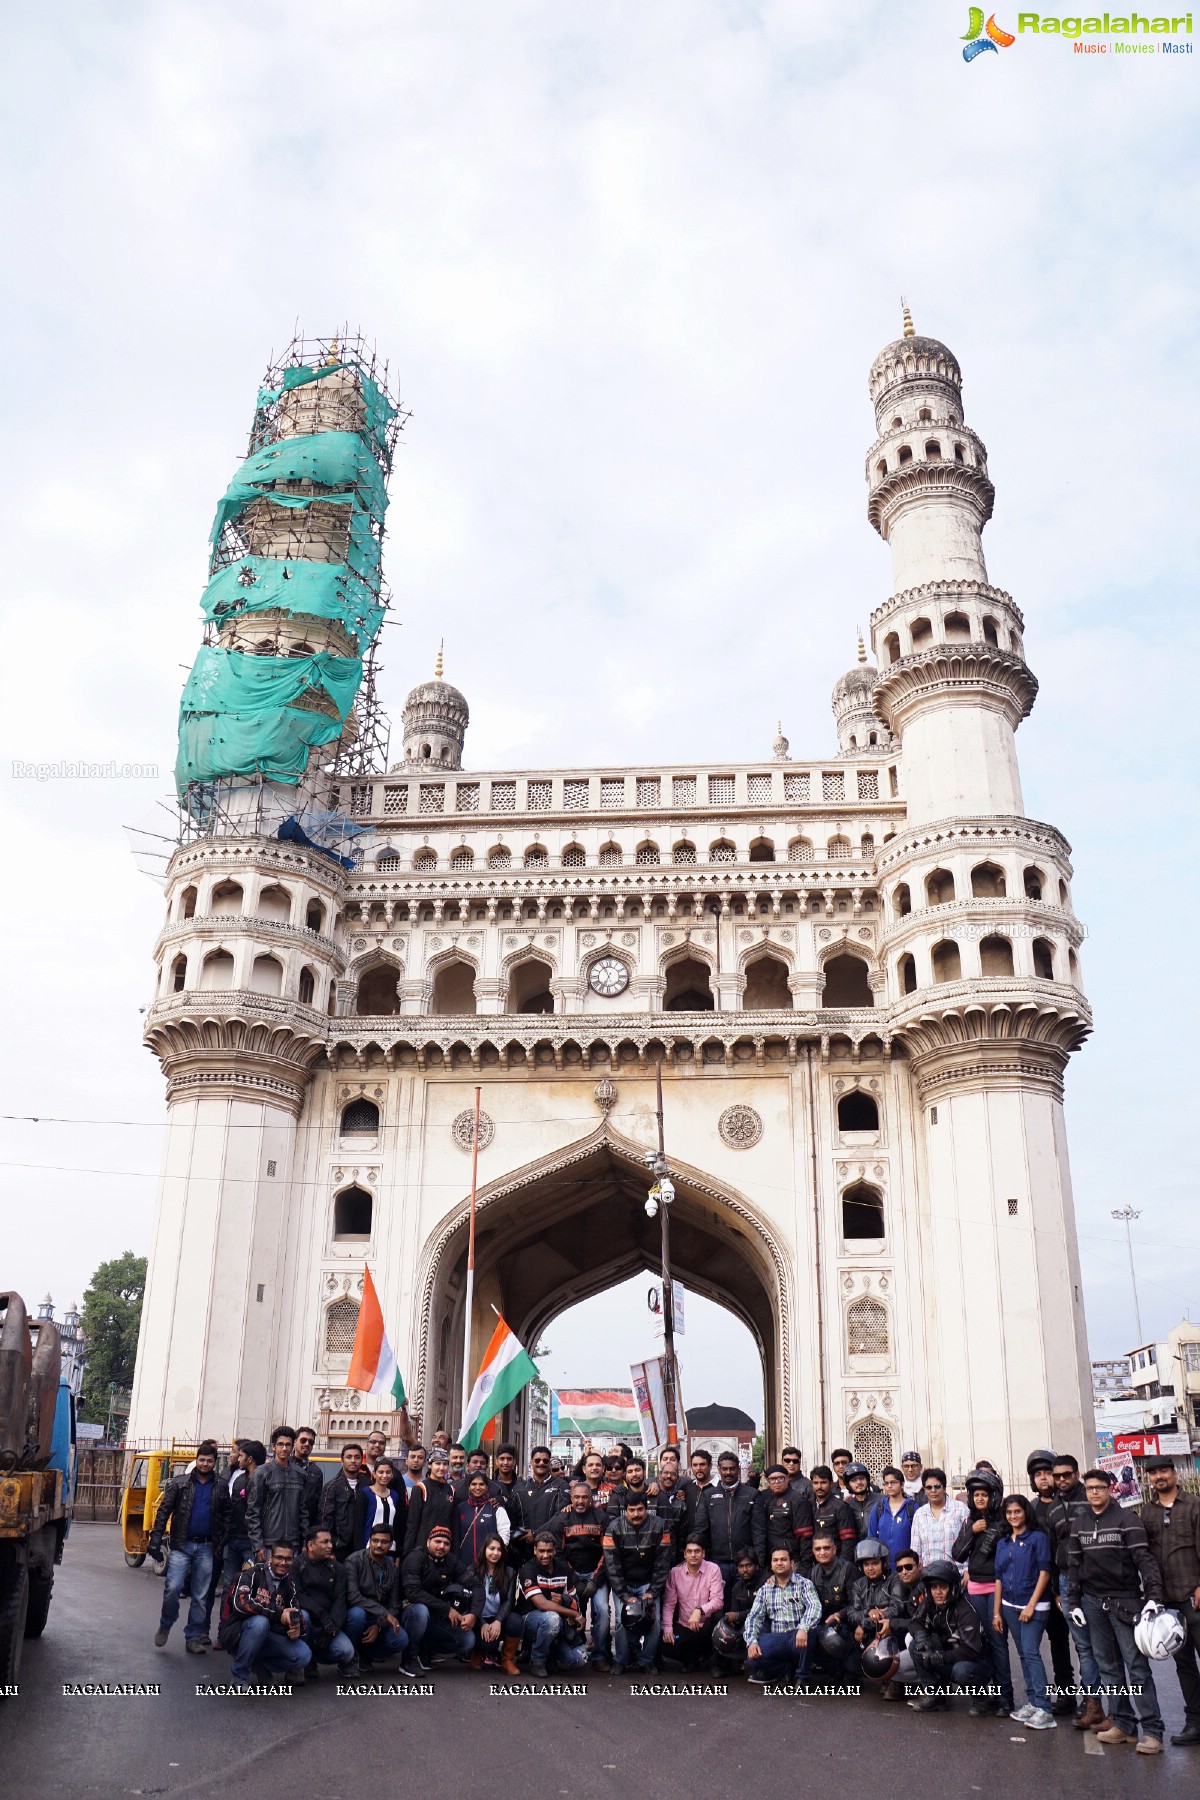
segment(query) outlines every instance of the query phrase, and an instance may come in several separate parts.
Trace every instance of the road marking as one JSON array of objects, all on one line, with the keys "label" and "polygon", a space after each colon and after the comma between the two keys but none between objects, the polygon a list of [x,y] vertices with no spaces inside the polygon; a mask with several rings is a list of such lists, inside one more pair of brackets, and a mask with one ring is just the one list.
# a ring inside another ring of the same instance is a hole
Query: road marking
[{"label": "road marking", "polygon": [[1085,1754],[1103,1756],[1105,1752],[1104,1746],[1099,1742],[1095,1734],[1089,1730],[1085,1735],[1084,1750]]}]

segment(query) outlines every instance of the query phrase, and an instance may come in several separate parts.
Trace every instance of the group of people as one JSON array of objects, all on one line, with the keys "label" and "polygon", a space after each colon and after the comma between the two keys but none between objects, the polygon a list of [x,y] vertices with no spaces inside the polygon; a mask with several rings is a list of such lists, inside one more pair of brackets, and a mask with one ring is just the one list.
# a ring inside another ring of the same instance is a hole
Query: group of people
[{"label": "group of people", "polygon": [[[256,1668],[313,1678],[322,1663],[347,1674],[392,1661],[412,1680],[446,1657],[518,1678],[524,1663],[536,1679],[555,1669],[743,1671],[752,1684],[853,1687],[929,1712],[964,1694],[972,1716],[1002,1715],[1038,1732],[1068,1718],[1106,1743],[1161,1753],[1164,1733],[1151,1663],[1174,1656],[1186,1713],[1174,1745],[1200,1745],[1200,1497],[1184,1492],[1169,1457],[1146,1463],[1153,1497],[1138,1510],[1118,1505],[1110,1473],[1044,1448],[1027,1458],[1028,1491],[1006,1491],[998,1471],[982,1458],[952,1494],[946,1473],[910,1451],[879,1480],[845,1448],[807,1472],[792,1445],[759,1478],[747,1478],[735,1454],[694,1451],[685,1475],[677,1448],[660,1449],[653,1472],[626,1448],[586,1451],[570,1474],[540,1445],[522,1477],[514,1444],[469,1454],[443,1432],[391,1459],[383,1432],[344,1446],[332,1479],[311,1459],[316,1434],[279,1426],[269,1444],[238,1439],[229,1468],[217,1473],[217,1445],[202,1443],[191,1469],[163,1490],[150,1550],[170,1549],[156,1645],[165,1646],[189,1585],[188,1652],[229,1651],[233,1684],[250,1685]],[[1018,1706],[1009,1648],[1015,1649],[1025,1696]],[[209,1636],[219,1595],[217,1643]]]}]

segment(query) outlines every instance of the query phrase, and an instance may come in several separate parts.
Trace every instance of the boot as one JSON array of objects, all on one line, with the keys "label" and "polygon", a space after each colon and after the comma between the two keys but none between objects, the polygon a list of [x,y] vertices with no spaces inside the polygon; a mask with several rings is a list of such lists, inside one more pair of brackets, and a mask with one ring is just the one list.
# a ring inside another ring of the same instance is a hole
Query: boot
[{"label": "boot", "polygon": [[519,1671],[517,1660],[517,1640],[506,1636],[504,1642],[500,1665],[502,1672],[509,1677],[519,1677]]},{"label": "boot", "polygon": [[470,1659],[470,1666],[473,1670],[480,1671],[484,1665],[484,1656],[482,1648],[476,1648],[473,1652]]},{"label": "boot", "polygon": [[1087,1697],[1082,1708],[1074,1721],[1075,1728],[1081,1730],[1093,1728],[1103,1729],[1105,1717],[1103,1707],[1099,1699],[1095,1697]]}]

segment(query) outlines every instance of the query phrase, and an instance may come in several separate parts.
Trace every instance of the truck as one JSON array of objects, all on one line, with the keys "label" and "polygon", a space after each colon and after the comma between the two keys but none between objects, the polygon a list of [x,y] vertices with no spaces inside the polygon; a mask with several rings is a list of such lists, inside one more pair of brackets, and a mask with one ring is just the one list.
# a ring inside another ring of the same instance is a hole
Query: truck
[{"label": "truck", "polygon": [[53,1320],[30,1318],[19,1294],[0,1292],[0,1692],[17,1680],[24,1641],[41,1636],[48,1620],[56,1566],[61,1562],[70,1522],[75,1480],[76,1432],[74,1396],[63,1376],[59,1330]]}]

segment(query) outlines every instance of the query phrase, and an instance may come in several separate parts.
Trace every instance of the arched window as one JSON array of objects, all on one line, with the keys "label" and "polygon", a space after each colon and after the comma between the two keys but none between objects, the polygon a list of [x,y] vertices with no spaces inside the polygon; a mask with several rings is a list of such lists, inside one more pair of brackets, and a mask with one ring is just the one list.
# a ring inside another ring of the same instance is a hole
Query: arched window
[{"label": "arched window", "polygon": [[893,664],[899,661],[901,656],[901,648],[899,636],[896,632],[889,632],[884,639],[884,650],[888,664]]},{"label": "arched window", "polygon": [[842,953],[829,959],[824,966],[824,986],[821,1005],[828,1008],[866,1008],[874,1005],[873,994],[869,984],[867,963],[860,958],[848,953]]},{"label": "arched window", "polygon": [[882,1357],[890,1354],[890,1335],[887,1308],[880,1301],[868,1296],[864,1296],[851,1303],[847,1310],[847,1341],[850,1355]]},{"label": "arched window", "polygon": [[547,851],[544,846],[536,845],[526,850],[523,861],[526,868],[547,868],[549,860]]},{"label": "arched window", "polygon": [[775,849],[773,841],[765,837],[759,837],[751,842],[749,849],[749,861],[753,863],[773,863],[775,859]]},{"label": "arched window", "polygon": [[984,616],[981,622],[984,641],[994,647],[999,647],[999,635],[996,621],[988,616]]},{"label": "arched window", "polygon": [[913,459],[913,453],[911,447],[907,445],[903,445],[899,448],[898,455],[898,465],[903,466],[910,464]]},{"label": "arched window", "polygon": [[960,953],[957,943],[950,940],[942,940],[934,946],[930,956],[934,981],[940,983],[960,980],[962,974]]},{"label": "arched window", "polygon": [[171,966],[170,991],[179,992],[183,991],[186,985],[187,965],[187,959],[185,955],[178,955]]},{"label": "arched window", "polygon": [[667,968],[663,1009],[671,1011],[709,1011],[715,1009],[708,965],[688,956],[673,963]]},{"label": "arched window", "polygon": [[869,859],[873,857],[875,848],[875,841],[873,835],[868,832],[862,835],[860,841],[860,849],[865,859]]},{"label": "arched window", "polygon": [[400,1003],[398,992],[398,970],[390,964],[381,964],[370,969],[363,974],[358,983],[355,1012],[358,1017],[389,1016],[400,1012]]},{"label": "arched window", "polygon": [[[416,851],[413,856],[412,865],[414,872],[421,873],[428,873],[437,869],[437,854],[432,848],[423,848]],[[384,866],[382,858],[379,866]]]},{"label": "arched window", "polygon": [[943,620],[943,629],[944,637],[950,641],[969,641],[971,637],[971,626],[969,618],[965,613],[955,611],[946,615]]},{"label": "arched window", "polygon": [[842,1193],[842,1236],[846,1241],[879,1240],[885,1236],[885,1219],[882,1195],[875,1188],[860,1182],[849,1187]]},{"label": "arched window", "polygon": [[736,847],[732,842],[724,839],[714,842],[710,847],[708,860],[712,863],[733,863],[736,859]]},{"label": "arched window", "polygon": [[827,857],[831,860],[851,860],[851,847],[849,839],[843,836],[837,835],[828,840],[827,847]]},{"label": "arched window", "polygon": [[322,931],[325,918],[325,909],[322,903],[316,900],[310,900],[306,906],[305,922],[308,929],[318,932]]},{"label": "arched window", "polygon": [[474,865],[474,852],[468,847],[459,847],[452,852],[450,859],[450,867],[452,871],[470,871]]},{"label": "arched window", "polygon": [[243,889],[237,882],[222,882],[213,889],[210,904],[210,914],[218,916],[229,916],[241,914],[243,904]]},{"label": "arched window", "polygon": [[327,1355],[348,1357],[352,1353],[358,1324],[359,1306],[350,1296],[344,1295],[335,1300],[326,1311],[325,1324],[325,1350]]},{"label": "arched window", "polygon": [[921,617],[913,621],[910,628],[910,640],[912,649],[916,651],[925,647],[933,640],[933,630],[931,622],[928,618]]},{"label": "arched window", "polygon": [[234,958],[229,952],[222,950],[215,950],[205,956],[201,970],[200,988],[204,990],[232,989],[234,975]]},{"label": "arched window", "polygon": [[346,1105],[342,1112],[340,1123],[340,1136],[358,1135],[375,1137],[379,1134],[380,1114],[378,1106],[367,1098],[360,1096]]},{"label": "arched window", "polygon": [[1040,869],[1029,865],[1023,872],[1023,885],[1026,898],[1036,901],[1041,901],[1043,897],[1044,877]]},{"label": "arched window", "polygon": [[789,1010],[793,1008],[793,997],[788,985],[788,968],[780,959],[764,954],[748,964],[746,970],[746,981],[742,1003],[744,1010]]},{"label": "arched window", "polygon": [[659,864],[661,857],[658,845],[652,842],[647,841],[639,845],[636,852],[636,863],[641,866],[650,866]]},{"label": "arched window", "polygon": [[256,916],[278,922],[289,923],[291,918],[291,895],[280,885],[271,885],[261,890],[255,909]]},{"label": "arched window", "polygon": [[986,862],[974,867],[971,872],[971,895],[976,898],[1004,898],[1006,893],[1005,875],[1003,869],[992,863]]},{"label": "arched window", "polygon": [[1074,985],[1079,986],[1079,962],[1074,948],[1068,950],[1069,972],[1069,980]]},{"label": "arched window", "polygon": [[1011,977],[1014,973],[1014,965],[1012,945],[1006,937],[994,933],[982,939],[979,945],[981,973],[984,977]]},{"label": "arched window", "polygon": [[179,916],[181,920],[189,920],[195,916],[198,896],[198,892],[196,886],[190,886],[183,891],[180,900]]},{"label": "arched window", "polygon": [[788,843],[788,860],[792,862],[811,862],[813,858],[813,847],[811,842],[803,837],[796,837]]},{"label": "arched window", "polygon": [[1064,909],[1068,908],[1069,904],[1069,893],[1067,883],[1060,878],[1058,885],[1058,890],[1059,906]]},{"label": "arched window", "polygon": [[917,987],[917,974],[915,960],[911,954],[905,954],[898,960],[897,971],[901,992],[906,995],[915,992]]},{"label": "arched window", "polygon": [[507,869],[511,867],[512,861],[511,851],[506,846],[494,846],[488,854],[488,867],[492,869]]},{"label": "arched window", "polygon": [[900,416],[897,416],[892,419],[891,426],[892,430],[902,429],[902,420]]},{"label": "arched window", "polygon": [[925,879],[926,902],[931,907],[949,904],[955,900],[955,882],[951,871],[939,868],[934,870]]},{"label": "arched window", "polygon": [[926,460],[941,460],[941,446],[939,440],[927,440],[924,446],[924,452]]},{"label": "arched window", "polygon": [[1050,941],[1044,938],[1038,938],[1033,941],[1032,951],[1035,976],[1042,979],[1055,980],[1054,959],[1054,949]]},{"label": "arched window", "polygon": [[476,1014],[475,972],[472,966],[461,959],[454,958],[439,966],[434,978],[431,1011],[437,1015],[472,1015]]},{"label": "arched window", "polygon": [[932,413],[930,407],[921,407],[918,413],[918,421],[923,423],[932,421]]},{"label": "arched window", "polygon": [[612,841],[600,848],[598,855],[599,866],[620,866],[623,860],[621,847]]},{"label": "arched window", "polygon": [[876,466],[876,470],[877,476],[881,479],[885,478],[888,473],[886,459],[881,459]]},{"label": "arched window", "polygon": [[550,987],[552,971],[549,965],[537,957],[520,961],[509,972],[507,1009],[509,1013],[548,1014],[554,1012],[554,1002]]},{"label": "arched window", "polygon": [[912,912],[911,893],[907,883],[902,882],[898,884],[893,894],[893,906],[897,917],[906,917]]},{"label": "arched window", "polygon": [[565,847],[562,852],[561,859],[562,866],[566,868],[575,867],[583,867],[586,863],[586,852],[584,846],[574,843]]},{"label": "arched window", "polygon": [[878,1106],[873,1097],[862,1089],[853,1089],[839,1097],[837,1105],[838,1128],[843,1131],[879,1131],[879,1121]]},{"label": "arched window", "polygon": [[955,463],[961,465],[965,464],[966,458],[964,445],[957,442],[954,446],[954,459]]},{"label": "arched window", "polygon": [[867,1466],[874,1481],[878,1482],[884,1468],[895,1465],[895,1449],[891,1429],[874,1416],[861,1421],[853,1429],[851,1446],[854,1458]]},{"label": "arched window", "polygon": [[302,1004],[311,1005],[314,999],[316,983],[314,971],[311,967],[306,966],[301,969],[298,981],[298,998]]},{"label": "arched window", "polygon": [[675,865],[693,865],[697,862],[696,848],[693,843],[684,840],[676,844],[673,849],[673,861]]}]

